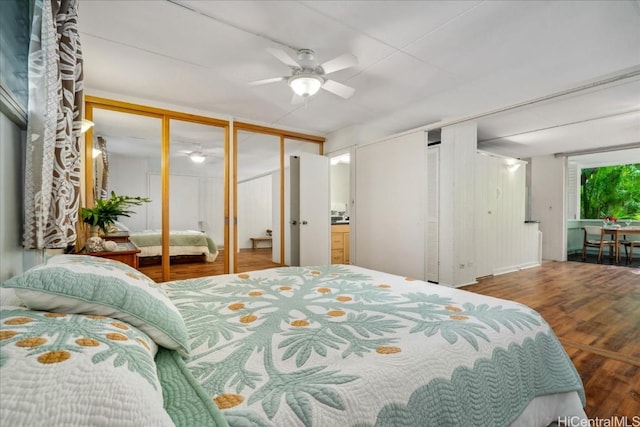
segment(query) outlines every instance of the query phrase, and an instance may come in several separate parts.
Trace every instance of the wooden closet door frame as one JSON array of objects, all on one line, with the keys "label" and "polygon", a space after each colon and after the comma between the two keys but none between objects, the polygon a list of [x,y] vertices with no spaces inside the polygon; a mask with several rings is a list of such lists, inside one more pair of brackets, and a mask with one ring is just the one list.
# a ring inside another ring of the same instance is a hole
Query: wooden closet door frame
[{"label": "wooden closet door frame", "polygon": [[233,130],[233,193],[234,197],[233,208],[233,239],[234,245],[233,268],[233,272],[238,272],[238,252],[239,234],[237,225],[238,199],[238,178],[237,173],[238,145],[237,143],[239,130],[276,136],[280,137],[280,216],[279,220],[280,224],[280,255],[281,265],[284,265],[285,255],[284,216],[285,202],[284,198],[285,190],[285,139],[291,139],[305,142],[321,144],[318,151],[322,156],[323,150],[324,137],[268,127],[245,122],[240,122],[234,121],[232,126]]},{"label": "wooden closet door frame", "polygon": [[[87,95],[85,99],[85,116],[87,120],[93,121],[93,112],[96,108],[161,119],[162,126],[161,163],[162,200],[162,281],[170,281],[169,238],[170,225],[169,198],[170,194],[169,181],[169,164],[170,120],[177,120],[223,128],[224,132],[224,245],[224,273],[229,272],[229,228],[229,175],[230,171],[229,158],[229,134],[230,125],[229,121],[163,109]],[[85,134],[85,143],[82,161],[85,171],[84,206],[93,206],[94,201],[93,163],[88,159],[92,159],[93,141],[93,130],[91,127]]]}]

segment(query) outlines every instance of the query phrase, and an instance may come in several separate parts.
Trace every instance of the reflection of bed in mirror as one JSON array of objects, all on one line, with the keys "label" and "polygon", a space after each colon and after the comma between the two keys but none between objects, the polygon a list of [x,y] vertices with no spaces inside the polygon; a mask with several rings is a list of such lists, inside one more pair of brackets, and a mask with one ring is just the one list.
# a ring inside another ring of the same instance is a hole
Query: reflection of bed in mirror
[{"label": "reflection of bed in mirror", "polygon": [[[204,233],[199,231],[189,230],[177,231],[179,230],[171,230],[169,240],[169,252],[172,263],[201,261],[204,262],[214,262],[219,252],[216,244],[211,237]],[[162,233],[157,230],[146,230],[139,232],[130,232],[129,240],[141,250],[139,254],[141,265],[149,265],[161,262],[162,250]]]}]

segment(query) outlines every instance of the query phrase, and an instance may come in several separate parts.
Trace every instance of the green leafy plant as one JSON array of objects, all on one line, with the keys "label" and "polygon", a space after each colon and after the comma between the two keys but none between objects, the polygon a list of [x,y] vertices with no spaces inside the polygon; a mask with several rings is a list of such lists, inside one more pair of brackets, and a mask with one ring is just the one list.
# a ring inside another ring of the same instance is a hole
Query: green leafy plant
[{"label": "green leafy plant", "polygon": [[582,169],[581,176],[580,200],[581,206],[581,218],[586,219],[612,218],[640,220],[640,163],[632,164]]},{"label": "green leafy plant", "polygon": [[130,217],[134,212],[129,209],[133,206],[138,206],[151,201],[149,198],[137,196],[137,197],[117,195],[112,191],[109,199],[97,199],[93,208],[82,208],[80,214],[83,222],[92,227],[98,227],[104,234],[108,234],[108,228],[114,224],[120,216]]}]

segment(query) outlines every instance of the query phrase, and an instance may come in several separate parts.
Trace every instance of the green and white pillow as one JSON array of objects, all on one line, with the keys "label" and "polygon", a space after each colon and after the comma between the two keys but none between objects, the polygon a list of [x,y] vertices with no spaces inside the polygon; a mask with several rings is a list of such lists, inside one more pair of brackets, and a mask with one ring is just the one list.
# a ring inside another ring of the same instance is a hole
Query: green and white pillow
[{"label": "green and white pillow", "polygon": [[157,347],[147,334],[119,320],[102,316],[72,314],[29,310],[23,307],[0,307],[0,375],[2,382],[0,389],[0,417],[3,426],[32,426],[39,425],[62,426],[127,426],[134,427],[143,425],[168,427],[175,425],[163,406],[163,392],[157,373],[154,357]]},{"label": "green and white pillow", "polygon": [[157,344],[170,349],[175,349],[184,354],[189,353],[188,333],[182,316],[160,287],[148,277],[137,270],[123,263],[103,258],[80,255],[59,255],[49,259],[46,264],[35,267],[6,281],[2,286],[8,288],[14,288],[17,296],[31,309],[70,313],[80,313],[107,316],[127,322],[148,334]]}]

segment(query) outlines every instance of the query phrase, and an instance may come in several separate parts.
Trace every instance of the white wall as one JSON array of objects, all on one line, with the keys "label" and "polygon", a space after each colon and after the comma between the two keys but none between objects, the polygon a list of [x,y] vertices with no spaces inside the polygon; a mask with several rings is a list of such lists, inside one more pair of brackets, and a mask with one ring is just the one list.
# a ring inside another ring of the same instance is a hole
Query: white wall
[{"label": "white wall", "polygon": [[[207,169],[203,168],[201,173],[197,174],[198,170],[193,168],[173,168],[170,180],[171,192],[171,203],[170,220],[172,229],[188,229],[205,231],[221,249],[224,245],[224,184],[223,179],[206,175]],[[119,220],[131,230],[136,231],[151,229],[159,229],[161,225],[161,192],[159,188],[160,170],[156,162],[146,159],[110,154],[109,191],[113,190],[118,194],[148,197],[152,199],[152,203],[131,207],[135,213],[129,218],[124,217]],[[190,193],[181,190],[190,190],[197,191],[197,195],[192,195],[191,199],[184,200],[180,199]],[[187,188],[180,183],[181,180],[195,183]],[[191,218],[186,224],[180,221],[189,213]],[[153,186],[156,190],[152,195],[150,185],[153,180],[157,181]]]},{"label": "white wall", "polygon": [[[148,160],[141,158],[109,154],[109,168],[108,189],[109,193],[112,191],[119,195],[124,195],[145,197],[149,197],[148,180],[147,176]],[[118,220],[126,225],[131,231],[140,231],[149,229],[147,222],[147,217],[149,206],[147,203],[142,205],[133,207],[130,209],[136,213],[128,217],[122,217]]]},{"label": "white wall", "polygon": [[531,203],[532,219],[540,222],[540,231],[542,231],[542,258],[548,260],[566,261],[566,227],[565,190],[564,192],[566,158],[549,155],[531,158]]},{"label": "white wall", "polygon": [[476,236],[476,276],[480,277],[493,274],[498,274],[538,265],[538,228],[536,223],[525,224],[525,179],[526,169],[523,163],[515,170],[503,159],[477,154],[476,159],[476,171],[475,190],[476,204],[474,225]]},{"label": "white wall", "polygon": [[420,279],[425,279],[425,233],[426,175],[426,147],[427,143],[425,131],[411,134],[360,147],[356,151],[356,161],[355,220],[352,226],[356,236],[356,250],[351,262],[356,265]]},{"label": "white wall", "polygon": [[24,134],[15,123],[2,113],[0,113],[0,225],[0,282],[24,271],[22,240],[22,198],[21,194],[22,184],[22,146],[24,139]]},{"label": "white wall", "polygon": [[199,217],[202,222],[201,232],[202,230],[213,239],[219,249],[224,247],[224,180],[219,178],[209,177],[201,177],[200,180]]},{"label": "white wall", "polygon": [[270,229],[274,230],[274,225],[272,219],[272,175],[268,175],[244,182],[238,184],[238,210],[237,214],[238,222],[238,242],[239,248],[252,248],[250,237],[262,237],[266,236],[266,230]]},{"label": "white wall", "polygon": [[[439,245],[437,249],[439,258],[438,281],[442,285],[459,286],[475,282],[476,277],[530,267],[539,264],[539,235],[537,224],[525,224],[526,186],[526,169],[524,165],[514,171],[509,171],[504,159],[482,156],[476,150],[476,123],[462,123],[442,129],[439,168]],[[351,165],[356,170],[355,189],[355,205],[352,230],[355,237],[352,263],[362,266],[394,273],[422,277],[429,263],[428,254],[424,251],[426,230],[424,223],[429,206],[426,181],[426,144],[400,145],[410,134],[356,147],[355,160]],[[414,246],[415,240],[421,238],[424,246]],[[398,159],[402,159],[400,172],[396,172]],[[420,259],[414,259],[414,254],[420,254]]]},{"label": "white wall", "polygon": [[390,135],[390,132],[370,126],[354,125],[329,134],[323,146],[323,153],[330,153],[358,145],[360,145],[383,139],[385,137]]}]

